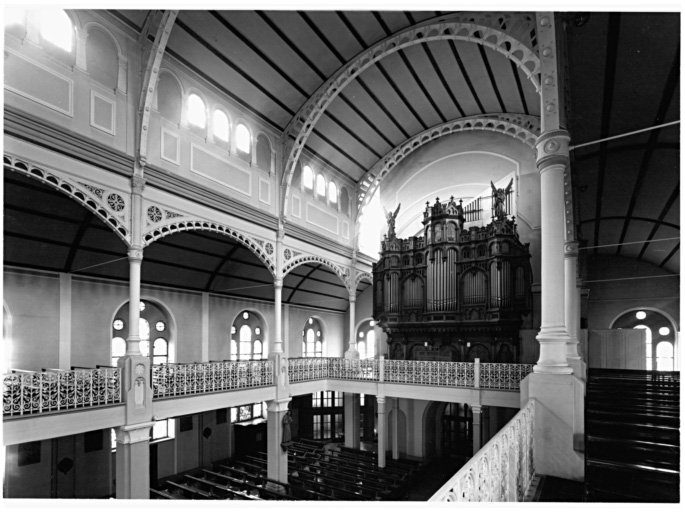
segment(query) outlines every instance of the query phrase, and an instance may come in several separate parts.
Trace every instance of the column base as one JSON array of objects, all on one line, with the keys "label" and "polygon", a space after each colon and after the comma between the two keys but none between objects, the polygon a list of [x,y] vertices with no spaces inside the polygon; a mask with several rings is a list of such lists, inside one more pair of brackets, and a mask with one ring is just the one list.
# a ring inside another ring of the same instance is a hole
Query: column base
[{"label": "column base", "polygon": [[570,374],[574,371],[568,365],[566,354],[566,345],[569,340],[569,336],[564,325],[542,327],[541,331],[536,337],[540,344],[540,357],[534,368],[534,373],[559,374]]},{"label": "column base", "polygon": [[537,401],[535,409],[534,455],[535,473],[553,476],[566,479],[579,480],[584,479],[584,454],[579,450],[584,433],[584,404],[585,386],[584,382],[572,375],[556,375],[530,374],[521,384],[521,407],[532,397]]}]

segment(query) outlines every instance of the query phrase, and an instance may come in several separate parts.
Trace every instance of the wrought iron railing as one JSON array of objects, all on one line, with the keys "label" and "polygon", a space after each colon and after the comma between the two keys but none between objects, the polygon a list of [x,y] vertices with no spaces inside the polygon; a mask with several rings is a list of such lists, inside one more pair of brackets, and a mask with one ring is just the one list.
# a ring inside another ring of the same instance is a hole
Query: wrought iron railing
[{"label": "wrought iron railing", "polygon": [[16,416],[48,412],[72,410],[87,407],[121,403],[121,391],[120,368],[103,368],[66,371],[30,372],[21,371],[3,375],[3,416]]},{"label": "wrought iron railing", "polygon": [[176,364],[154,365],[152,369],[152,385],[154,398],[171,397],[220,391],[270,386],[274,384],[274,371],[273,362],[268,360],[256,360],[254,361],[232,361],[209,363]]},{"label": "wrought iron railing", "polygon": [[479,387],[491,389],[518,390],[520,387],[520,382],[529,374],[533,372],[534,364],[513,364],[491,363],[480,363],[480,370]]},{"label": "wrought iron railing", "polygon": [[321,358],[291,358],[288,362],[288,367],[289,383],[301,382],[324,379],[360,380],[379,381],[379,373],[380,361],[375,359],[367,359]]},{"label": "wrought iron railing", "polygon": [[482,448],[448,481],[428,500],[431,501],[496,502],[511,502],[522,501],[532,481],[534,474],[534,448],[535,402],[532,398],[506,426],[501,430]]},{"label": "wrought iron railing", "polygon": [[474,387],[474,363],[456,362],[422,361],[404,360],[386,360],[384,364],[384,382],[440,386],[465,387]]}]

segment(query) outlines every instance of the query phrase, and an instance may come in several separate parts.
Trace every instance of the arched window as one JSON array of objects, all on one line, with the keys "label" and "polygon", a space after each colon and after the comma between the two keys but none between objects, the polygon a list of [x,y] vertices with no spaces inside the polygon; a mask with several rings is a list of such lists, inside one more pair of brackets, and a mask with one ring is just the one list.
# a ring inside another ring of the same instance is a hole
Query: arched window
[{"label": "arched window", "polygon": [[311,317],[306,321],[303,333],[303,345],[302,349],[303,357],[323,357],[324,347],[324,340],[321,323],[316,318]]},{"label": "arched window", "polygon": [[24,38],[26,34],[26,15],[27,11],[25,9],[17,8],[4,8],[4,25],[6,34],[10,33],[19,38]]},{"label": "arched window", "polygon": [[47,9],[38,11],[39,25],[40,34],[43,39],[68,52],[72,52],[74,29],[71,20],[64,10]]},{"label": "arched window", "polygon": [[108,88],[114,90],[118,84],[118,72],[119,68],[117,48],[109,35],[98,29],[92,29],[88,35],[86,46],[87,69],[91,79],[98,82]]},{"label": "arched window", "polygon": [[[170,334],[168,328],[168,320],[165,313],[155,305],[146,301],[141,301],[140,306],[141,310],[139,322],[140,350],[142,355],[151,359],[151,364],[168,364],[171,360],[168,339]],[[126,339],[129,333],[128,326],[128,304],[125,304],[118,312],[112,325],[111,364],[115,367],[119,358],[126,354]]]},{"label": "arched window", "polygon": [[322,174],[318,174],[316,178],[316,194],[322,198],[325,199],[326,195],[326,183],[325,179]]},{"label": "arched window", "polygon": [[329,183],[328,190],[328,198],[329,202],[333,204],[337,204],[338,200],[337,195],[337,188],[336,184],[332,181]]},{"label": "arched window", "polygon": [[357,330],[357,349],[360,359],[373,359],[376,354],[376,344],[374,327],[376,323],[372,320],[369,320],[362,323]]},{"label": "arched window", "polygon": [[177,81],[169,73],[161,73],[160,76],[157,89],[158,103],[158,109],[161,116],[166,119],[176,124],[180,124],[182,99],[181,90]]},{"label": "arched window", "polygon": [[228,142],[230,129],[229,128],[229,120],[227,115],[221,110],[218,109],[214,111],[213,118],[213,132],[214,138],[218,141]]},{"label": "arched window", "polygon": [[261,418],[266,418],[267,414],[267,407],[265,402],[258,402],[258,403],[242,405],[237,407],[231,408],[231,423],[235,423],[255,420]]},{"label": "arched window", "polygon": [[[267,346],[263,339],[264,333],[263,321],[256,313],[248,311],[243,311],[235,318],[231,331],[231,360],[242,360],[263,359],[267,357]],[[236,341],[236,334],[238,339]]]},{"label": "arched window", "polygon": [[314,175],[311,167],[306,165],[303,170],[303,185],[306,190],[312,190],[314,185]]},{"label": "arched window", "polygon": [[675,343],[675,336],[672,322],[663,314],[657,311],[649,309],[635,309],[624,313],[615,320],[611,326],[612,329],[643,329],[645,333],[645,351],[646,369],[653,371],[672,371],[676,365],[673,355]]},{"label": "arched window", "polygon": [[251,138],[250,133],[248,129],[244,124],[241,123],[236,126],[235,132],[236,142],[236,148],[238,151],[248,155],[251,153]]},{"label": "arched window", "polygon": [[256,160],[257,166],[266,171],[269,172],[271,168],[271,146],[267,137],[263,134],[259,134],[257,138],[256,151]]},{"label": "arched window", "polygon": [[204,129],[206,127],[207,117],[205,104],[198,94],[189,94],[187,106],[188,108],[188,121],[189,125]]}]

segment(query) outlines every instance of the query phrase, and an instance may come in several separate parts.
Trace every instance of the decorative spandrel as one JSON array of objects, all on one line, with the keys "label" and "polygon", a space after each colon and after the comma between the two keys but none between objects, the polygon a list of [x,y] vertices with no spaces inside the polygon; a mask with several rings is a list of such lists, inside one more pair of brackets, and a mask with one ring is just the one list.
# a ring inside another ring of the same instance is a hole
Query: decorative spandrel
[{"label": "decorative spandrel", "polygon": [[373,270],[374,299],[374,318],[388,335],[389,357],[393,359],[457,361],[514,362],[519,360],[519,333],[524,317],[530,312],[532,273],[528,245],[520,241],[515,218],[510,216],[513,178],[505,188],[497,188],[491,183],[493,194],[491,223],[483,225],[479,199],[470,202],[467,207],[453,197],[443,203],[438,197],[434,203],[427,202],[422,221],[423,227],[421,235],[402,239],[396,236],[394,224],[399,208],[393,213],[386,212],[389,234],[381,241],[381,255]]}]

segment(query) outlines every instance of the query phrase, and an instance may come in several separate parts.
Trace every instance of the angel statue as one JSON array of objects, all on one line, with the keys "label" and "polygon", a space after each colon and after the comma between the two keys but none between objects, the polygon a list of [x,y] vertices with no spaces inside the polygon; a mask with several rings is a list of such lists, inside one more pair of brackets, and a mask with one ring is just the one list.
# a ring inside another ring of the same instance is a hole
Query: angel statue
[{"label": "angel statue", "polygon": [[384,208],[385,215],[388,225],[388,231],[387,235],[390,240],[396,237],[395,228],[395,221],[397,216],[400,209],[401,203],[399,203],[396,209],[393,214],[389,212]]},{"label": "angel statue", "polygon": [[513,184],[513,177],[509,183],[505,190],[501,188],[497,189],[492,181],[491,182],[494,216],[499,219],[506,217],[505,202],[507,196],[510,192]]}]

